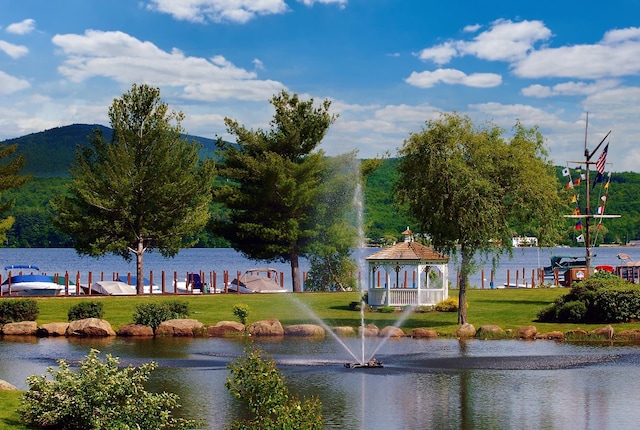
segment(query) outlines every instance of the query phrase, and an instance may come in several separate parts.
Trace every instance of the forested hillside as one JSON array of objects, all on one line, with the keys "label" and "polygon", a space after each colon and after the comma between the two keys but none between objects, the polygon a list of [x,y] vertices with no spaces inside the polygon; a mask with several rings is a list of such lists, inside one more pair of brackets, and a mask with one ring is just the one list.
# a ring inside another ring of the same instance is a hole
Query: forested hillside
[{"label": "forested hillside", "polygon": [[[110,138],[111,130],[105,127],[90,125],[71,125],[6,141],[0,144],[19,143],[19,152],[28,156],[24,173],[34,174],[34,178],[18,191],[3,193],[1,199],[15,199],[16,203],[10,214],[16,218],[15,226],[9,231],[7,247],[71,247],[70,239],[56,231],[51,224],[52,211],[49,203],[55,196],[66,192],[69,165],[75,160],[76,144],[84,145],[95,127],[100,127],[105,137]],[[396,169],[399,159],[391,158],[383,161],[382,166],[369,177],[364,187],[365,235],[372,244],[388,243],[400,238],[400,234],[408,225],[414,230],[418,229],[402,210],[397,207],[393,194],[393,185],[397,177]],[[606,214],[620,214],[621,218],[604,220],[600,229],[592,231],[600,243],[621,243],[640,238],[640,174],[631,172],[612,173],[606,201]],[[559,240],[560,244],[577,246],[576,237],[580,234],[575,229],[575,220],[567,219],[565,234]],[[226,246],[226,242],[205,232],[200,235],[198,247],[213,247]],[[204,146],[200,156],[214,157],[215,142],[210,139],[195,137]],[[592,192],[592,212],[595,213],[602,191],[599,184]],[[563,189],[567,178],[563,176],[561,167],[557,167],[557,176]],[[571,213],[573,203],[569,202],[572,192],[566,190],[567,214]],[[578,206],[584,201],[584,183],[578,194]],[[527,226],[520,226],[517,235],[528,235]],[[222,209],[212,206],[214,212]]]}]

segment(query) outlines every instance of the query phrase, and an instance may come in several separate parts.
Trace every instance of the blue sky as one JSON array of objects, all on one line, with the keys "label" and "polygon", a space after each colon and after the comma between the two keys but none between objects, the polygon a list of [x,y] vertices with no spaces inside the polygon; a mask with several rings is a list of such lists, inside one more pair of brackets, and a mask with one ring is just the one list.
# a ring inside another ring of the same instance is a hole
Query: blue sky
[{"label": "blue sky", "polygon": [[541,0],[536,2],[455,0],[448,2],[373,0],[20,0],[0,0],[0,141],[72,123],[108,124],[107,111],[113,100],[129,90],[133,82],[160,86],[163,100],[186,115],[183,125],[190,135],[228,138],[222,119],[229,117],[250,128],[268,128],[273,112],[268,100],[282,89],[316,100],[331,99],[331,111],[339,115],[320,147],[330,156],[357,149],[363,159],[389,152],[393,157],[411,132],[419,132],[427,120],[453,110],[469,115],[479,124],[489,119],[509,132],[518,119],[526,126],[538,126],[547,140],[550,156],[556,165],[583,159],[586,111],[589,115],[588,147],[591,151],[610,129],[609,171],[640,171],[640,0],[584,1],[579,3]]}]

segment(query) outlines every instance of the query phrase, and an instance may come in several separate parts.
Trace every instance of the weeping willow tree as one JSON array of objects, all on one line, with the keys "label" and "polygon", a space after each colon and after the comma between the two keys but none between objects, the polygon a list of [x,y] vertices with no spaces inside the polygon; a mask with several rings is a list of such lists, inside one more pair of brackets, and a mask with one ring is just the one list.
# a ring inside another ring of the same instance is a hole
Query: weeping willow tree
[{"label": "weeping willow tree", "polygon": [[510,137],[505,138],[503,129],[489,122],[478,128],[468,116],[448,112],[435,120],[428,121],[421,131],[410,135],[400,151],[399,177],[396,188],[399,201],[419,224],[420,232],[429,236],[435,249],[453,255],[460,254],[460,278],[458,324],[467,323],[466,291],[469,276],[474,270],[476,257],[483,254],[511,252],[512,238],[522,228],[526,228],[538,237],[540,244],[555,243],[564,224],[562,216],[565,205],[559,194],[560,186],[545,148],[543,137],[536,128],[527,129],[518,121]]}]

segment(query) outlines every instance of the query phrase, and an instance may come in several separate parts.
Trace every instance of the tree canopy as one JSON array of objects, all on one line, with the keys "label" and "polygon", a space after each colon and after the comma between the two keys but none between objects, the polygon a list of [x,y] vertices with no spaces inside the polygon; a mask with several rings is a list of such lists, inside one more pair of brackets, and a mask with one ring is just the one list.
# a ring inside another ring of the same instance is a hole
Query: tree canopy
[{"label": "tree canopy", "polygon": [[295,94],[289,95],[285,90],[270,99],[275,111],[270,130],[249,130],[234,120],[225,117],[227,131],[236,137],[235,145],[219,140],[220,176],[229,179],[214,190],[214,200],[223,204],[229,209],[227,218],[215,220],[213,230],[229,240],[234,248],[251,259],[273,261],[290,261],[294,292],[302,291],[299,269],[299,257],[308,254],[310,245],[317,236],[317,220],[314,216],[314,209],[318,203],[325,164],[323,152],[316,149],[336,117],[329,113],[330,102],[326,100],[318,107],[314,107],[313,99],[303,101]]},{"label": "tree canopy", "polygon": [[[20,187],[31,178],[28,176],[19,174],[26,164],[26,157],[22,155],[16,155],[17,143],[10,145],[0,145],[0,194],[3,198],[0,202],[0,214],[5,214],[13,206],[14,200],[5,198],[4,193],[9,190],[14,190]],[[15,217],[9,216],[0,220],[0,241],[4,243],[7,239],[7,231],[14,225]]]},{"label": "tree canopy", "polygon": [[73,237],[74,247],[79,254],[95,256],[111,253],[130,260],[132,255],[136,255],[137,291],[142,294],[144,284],[143,255],[148,250],[157,250],[164,256],[174,256],[182,248],[192,246],[193,238],[208,222],[214,171],[213,160],[200,161],[198,155],[199,146],[182,137],[182,113],[169,110],[168,105],[160,100],[160,90],[149,86],[134,84],[129,92],[114,101],[109,110],[109,116],[113,132],[112,141],[105,141],[99,129],[94,132],[89,146],[79,147],[76,156],[76,162],[71,169],[70,194],[57,198],[54,205],[57,215],[54,221],[59,229]]},{"label": "tree canopy", "polygon": [[466,289],[469,274],[473,272],[476,254],[510,251],[512,244],[511,238],[517,233],[516,227],[527,226],[535,231],[542,245],[556,243],[559,229],[564,225],[562,216],[566,207],[559,195],[559,185],[552,166],[548,160],[543,138],[536,128],[527,129],[518,121],[510,138],[503,137],[504,130],[490,122],[480,127],[475,126],[469,117],[454,113],[448,113],[426,123],[421,132],[411,134],[400,151],[399,177],[396,188],[398,198],[418,224],[421,233],[428,235],[435,249],[452,254],[460,253],[459,323],[466,323]]}]

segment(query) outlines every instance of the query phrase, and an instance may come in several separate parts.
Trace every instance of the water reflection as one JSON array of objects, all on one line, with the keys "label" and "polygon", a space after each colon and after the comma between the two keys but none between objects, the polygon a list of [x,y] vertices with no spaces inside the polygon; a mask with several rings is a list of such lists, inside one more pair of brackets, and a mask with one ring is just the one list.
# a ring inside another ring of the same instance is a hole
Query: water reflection
[{"label": "water reflection", "polygon": [[[560,429],[612,429],[629,428],[640,419],[640,396],[635,383],[640,377],[640,351],[637,346],[584,345],[543,341],[480,341],[391,339],[382,345],[376,356],[386,365],[381,369],[347,369],[342,365],[351,358],[340,345],[330,339],[310,340],[279,338],[259,342],[262,348],[274,358],[285,375],[292,392],[301,395],[315,395],[321,398],[327,429],[447,429],[485,428]],[[83,358],[92,347],[119,357],[123,364],[139,364],[153,359],[160,367],[152,376],[149,389],[171,391],[180,395],[186,417],[205,417],[209,429],[220,429],[244,412],[223,386],[228,373],[225,365],[242,353],[246,343],[241,339],[189,339],[185,338],[129,339],[40,339],[33,343],[3,338],[0,342],[0,377],[24,389],[26,377],[33,373],[42,374],[61,357],[73,363]],[[357,350],[360,339],[345,338],[346,345]]]}]

